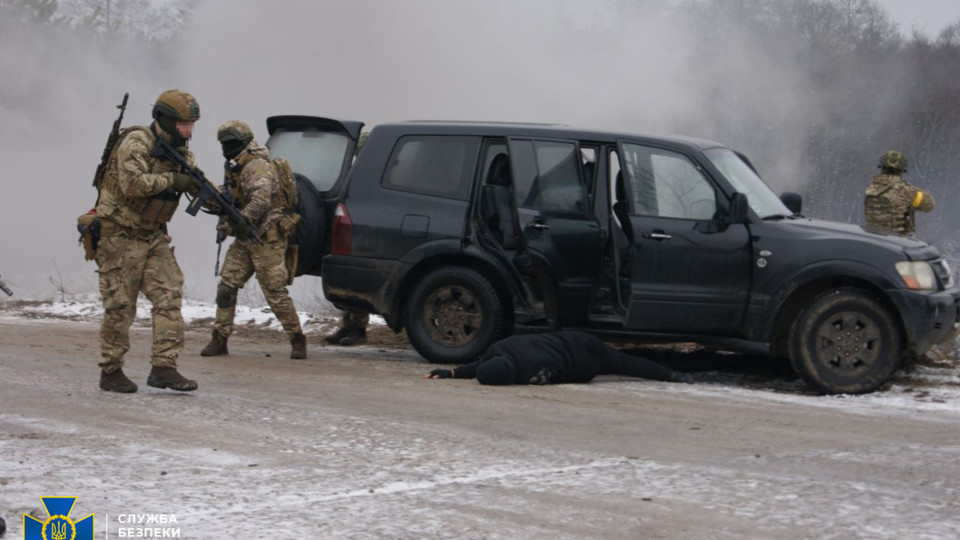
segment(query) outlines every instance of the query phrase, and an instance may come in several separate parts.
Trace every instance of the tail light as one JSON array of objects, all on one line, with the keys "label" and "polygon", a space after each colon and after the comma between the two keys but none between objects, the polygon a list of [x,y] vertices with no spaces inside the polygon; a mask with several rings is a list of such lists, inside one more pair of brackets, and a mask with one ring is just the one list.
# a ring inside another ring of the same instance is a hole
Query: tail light
[{"label": "tail light", "polygon": [[352,223],[346,208],[342,203],[339,203],[336,208],[332,227],[331,242],[331,253],[338,255],[349,255],[351,250],[352,238]]}]

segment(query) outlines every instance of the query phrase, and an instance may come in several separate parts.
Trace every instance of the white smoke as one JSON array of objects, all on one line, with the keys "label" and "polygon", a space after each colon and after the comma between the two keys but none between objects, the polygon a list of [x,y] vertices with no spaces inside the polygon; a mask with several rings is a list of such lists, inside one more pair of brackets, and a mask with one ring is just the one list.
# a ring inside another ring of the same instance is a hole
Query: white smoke
[{"label": "white smoke", "polygon": [[[83,262],[75,230],[75,218],[93,204],[96,194],[89,184],[122,93],[132,93],[125,125],[149,123],[151,103],[162,90],[179,86],[197,97],[202,112],[191,146],[210,179],[218,183],[223,162],[214,134],[221,122],[237,118],[250,123],[261,143],[266,139],[265,118],[279,114],[306,114],[378,123],[416,118],[560,123],[641,132],[676,132],[719,140],[752,155],[769,182],[779,191],[802,179],[802,132],[795,119],[818,121],[820,98],[781,49],[795,44],[762,47],[738,31],[735,14],[718,15],[709,26],[722,34],[724,47],[705,51],[695,24],[686,24],[670,0],[355,0],[348,2],[333,0],[201,0],[178,41],[164,44],[127,42],[122,46],[78,34],[53,38],[28,33],[14,46],[0,49],[0,176],[4,192],[0,273],[25,298],[51,297],[58,287],[69,292],[96,291],[94,264]],[[215,293],[213,218],[191,217],[180,211],[170,226],[189,298],[211,301]],[[318,279],[300,277],[294,287],[299,307],[322,304]],[[745,122],[763,109],[763,123]]]}]

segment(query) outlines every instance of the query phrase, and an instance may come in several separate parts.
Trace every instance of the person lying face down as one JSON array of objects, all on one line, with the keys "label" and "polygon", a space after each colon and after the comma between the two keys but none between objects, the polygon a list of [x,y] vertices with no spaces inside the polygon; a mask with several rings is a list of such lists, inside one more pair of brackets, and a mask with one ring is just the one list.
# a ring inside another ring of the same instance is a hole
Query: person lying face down
[{"label": "person lying face down", "polygon": [[477,361],[451,369],[435,369],[423,377],[431,379],[456,378],[469,379],[476,378],[480,384],[491,385],[587,383],[598,375],[608,374],[623,375],[661,381],[693,383],[693,378],[688,374],[674,371],[651,360],[626,354],[610,347],[593,335],[576,331],[510,336],[491,345]]}]

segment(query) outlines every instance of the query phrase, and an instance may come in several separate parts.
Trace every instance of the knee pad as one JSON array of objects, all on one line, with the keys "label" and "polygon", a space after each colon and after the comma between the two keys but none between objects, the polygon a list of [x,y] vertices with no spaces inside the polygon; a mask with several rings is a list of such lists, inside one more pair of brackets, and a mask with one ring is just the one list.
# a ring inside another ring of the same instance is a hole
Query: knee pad
[{"label": "knee pad", "polygon": [[221,281],[218,286],[217,290],[216,303],[219,308],[228,308],[232,307],[236,304],[238,292],[238,288],[229,285]]}]

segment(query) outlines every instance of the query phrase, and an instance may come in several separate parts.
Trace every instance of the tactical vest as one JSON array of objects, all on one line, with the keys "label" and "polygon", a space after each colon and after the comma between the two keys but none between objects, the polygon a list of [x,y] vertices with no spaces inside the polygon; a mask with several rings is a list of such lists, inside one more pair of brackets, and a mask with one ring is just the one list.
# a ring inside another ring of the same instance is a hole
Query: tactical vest
[{"label": "tactical vest", "polygon": [[898,176],[888,175],[881,175],[874,178],[874,180],[866,190],[865,203],[865,219],[867,227],[902,235],[910,234],[915,231],[914,211],[911,205],[903,203],[901,191],[904,187]]},{"label": "tactical vest", "polygon": [[[112,152],[100,186],[100,202],[97,207],[97,217],[108,220],[120,226],[150,232],[155,231],[171,220],[179,204],[180,194],[174,190],[168,189],[149,197],[126,197],[120,187],[120,165],[118,155],[120,149],[131,142],[127,139],[132,136],[136,136],[146,143],[148,149],[152,149],[156,141],[155,135],[145,126],[134,126],[122,130],[116,146]],[[177,170],[175,165],[152,157],[148,154],[142,157],[148,165],[147,174],[161,174]]]},{"label": "tactical vest", "polygon": [[237,167],[226,175],[231,181],[234,198],[244,208],[250,203],[250,194],[246,193],[243,178],[247,175],[269,177],[273,180],[271,187],[270,210],[257,222],[258,230],[262,235],[274,224],[278,225],[282,237],[289,237],[300,217],[295,211],[298,200],[298,194],[293,173],[287,161],[283,158],[269,159],[267,154],[254,153],[246,149],[237,159]]}]

